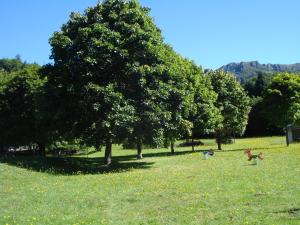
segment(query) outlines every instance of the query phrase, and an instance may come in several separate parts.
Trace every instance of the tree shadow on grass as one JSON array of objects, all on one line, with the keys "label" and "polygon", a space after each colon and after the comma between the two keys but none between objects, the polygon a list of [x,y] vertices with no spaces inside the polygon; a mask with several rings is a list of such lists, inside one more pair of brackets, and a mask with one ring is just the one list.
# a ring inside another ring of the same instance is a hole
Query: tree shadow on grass
[{"label": "tree shadow on grass", "polygon": [[193,152],[194,151],[183,151],[177,150],[176,152],[176,149],[173,155],[170,151],[168,152],[162,152],[152,153],[154,152],[150,153],[143,153],[143,156],[147,158],[150,157],[168,157],[182,155],[191,154],[197,152],[198,152],[198,150]]},{"label": "tree shadow on grass", "polygon": [[[252,148],[250,149],[254,151],[259,150],[275,150],[286,147],[284,146],[278,146],[274,147],[262,147]],[[248,148],[240,148],[236,149],[222,150],[215,150],[219,153],[233,152],[236,151],[244,151]]]},{"label": "tree shadow on grass", "polygon": [[246,167],[250,166],[250,167],[254,166],[252,167],[258,166],[258,164],[250,163],[249,164],[245,164],[242,166]]},{"label": "tree shadow on grass", "polygon": [[0,163],[4,163],[18,167],[23,168],[34,171],[47,173],[55,175],[67,175],[90,174],[117,173],[127,172],[133,169],[148,169],[155,163],[151,162],[138,161],[132,162],[124,162],[127,160],[118,160],[118,157],[114,157],[113,162],[109,167],[105,165],[102,158],[92,158],[70,157],[50,157],[28,156],[12,156],[10,157],[0,157]]},{"label": "tree shadow on grass", "polygon": [[[0,163],[4,163],[22,168],[25,168],[33,171],[49,173],[50,174],[65,175],[88,174],[118,173],[126,172],[135,169],[146,169],[150,168],[155,162],[148,162],[136,160],[136,154],[129,154],[131,155],[117,156],[113,157],[113,162],[108,168],[104,163],[103,158],[69,157],[44,157],[28,155],[0,157]],[[162,151],[156,152],[147,153],[147,149],[143,153],[144,158],[158,157],[166,157],[190,154],[202,152],[207,150],[184,151],[177,149],[173,155],[170,151],[160,152]],[[274,150],[283,147],[277,146],[279,147],[269,147],[253,148],[253,150]],[[220,151],[216,150],[216,152],[221,153],[236,151],[244,151],[244,148],[240,148],[238,149],[224,150]]]},{"label": "tree shadow on grass", "polygon": [[300,215],[300,208],[291,208],[289,209],[288,209],[280,211],[276,211],[275,213],[283,213],[291,215],[289,216],[299,217]]},{"label": "tree shadow on grass", "polygon": [[[30,155],[19,155],[3,157],[0,157],[0,163],[4,163],[26,169],[39,172],[43,172],[56,175],[66,175],[89,174],[118,173],[126,172],[135,169],[146,169],[150,168],[155,162],[147,162],[136,159],[136,154],[129,154],[131,155],[117,156],[113,157],[112,163],[109,167],[105,165],[103,158],[71,157],[56,157],[58,156],[45,157]],[[166,157],[182,155],[194,153],[193,151],[178,151],[173,154],[170,152],[155,152],[147,153],[147,149],[143,153],[144,158],[159,157]]]},{"label": "tree shadow on grass", "polygon": [[[143,151],[143,156],[144,158],[167,157],[177,156],[181,155],[185,155],[195,153],[203,151],[201,150],[195,150],[194,152],[189,150],[181,150],[177,149],[177,151],[175,150],[174,154],[167,150],[162,152],[160,150],[156,152],[153,152],[156,150],[152,149],[151,150],[152,152],[150,153],[146,152],[150,149],[146,149],[144,150]],[[114,161],[115,159],[118,161],[124,161],[135,160],[137,159],[137,155],[136,154],[129,154],[131,155],[117,156],[113,157]],[[130,153],[131,153],[132,150],[130,150]],[[125,150],[123,151],[127,151],[129,150]]]}]

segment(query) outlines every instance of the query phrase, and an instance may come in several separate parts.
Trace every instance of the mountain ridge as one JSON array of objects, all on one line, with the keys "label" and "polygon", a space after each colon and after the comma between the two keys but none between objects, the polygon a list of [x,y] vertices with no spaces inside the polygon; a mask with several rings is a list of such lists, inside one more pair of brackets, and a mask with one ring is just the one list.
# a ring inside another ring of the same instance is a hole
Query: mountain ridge
[{"label": "mountain ridge", "polygon": [[290,72],[299,73],[300,71],[300,63],[288,64],[272,64],[270,63],[266,64],[262,64],[258,62],[260,61],[247,61],[249,62],[230,63],[219,68],[219,70],[223,70],[234,74],[240,79],[249,79],[257,75],[257,72],[273,73],[282,72]]}]

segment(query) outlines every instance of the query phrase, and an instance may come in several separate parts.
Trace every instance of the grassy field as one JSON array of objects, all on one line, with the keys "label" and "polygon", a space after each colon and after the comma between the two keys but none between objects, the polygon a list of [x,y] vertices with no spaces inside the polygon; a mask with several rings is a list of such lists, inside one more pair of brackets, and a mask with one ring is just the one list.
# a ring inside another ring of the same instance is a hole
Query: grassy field
[{"label": "grassy field", "polygon": [[[0,158],[0,224],[52,224],[59,225],[78,224],[186,224],[235,224],[262,224],[266,225],[279,224],[300,224],[300,144],[294,144],[289,147],[285,146],[284,137],[237,139],[235,144],[225,145],[222,152],[216,151],[215,156],[208,160],[204,160],[199,150],[217,148],[213,140],[204,140],[205,146],[197,147],[198,152],[193,153],[189,152],[189,148],[177,148],[177,155],[171,156],[168,149],[150,150],[144,150],[144,160],[135,160],[135,150],[122,150],[117,146],[113,149],[114,163],[109,170],[101,165],[103,153],[98,153],[68,158],[11,157],[7,158]],[[244,149],[249,147],[254,148],[254,153],[263,152],[266,158],[256,166],[247,161]]]}]

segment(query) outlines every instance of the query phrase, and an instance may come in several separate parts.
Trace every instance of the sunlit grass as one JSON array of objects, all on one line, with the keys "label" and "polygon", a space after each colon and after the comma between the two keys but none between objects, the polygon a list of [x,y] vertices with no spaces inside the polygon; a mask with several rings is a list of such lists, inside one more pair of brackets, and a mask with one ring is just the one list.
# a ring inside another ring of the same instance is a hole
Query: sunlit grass
[{"label": "sunlit grass", "polygon": [[[189,153],[190,148],[184,148],[176,149],[178,154],[171,156],[168,149],[144,150],[145,159],[139,161],[135,159],[135,150],[122,150],[120,146],[115,146],[113,151],[114,163],[111,169],[103,168],[101,157],[104,153],[98,153],[70,158],[51,158],[46,160],[38,157],[28,157],[0,158],[0,224],[156,224],[287,224],[300,224],[300,145],[296,143],[286,148],[284,137],[260,138],[237,139],[234,144],[224,146],[224,151],[215,153],[214,157],[204,161],[201,152]],[[252,165],[244,154],[244,148],[254,148],[254,153],[263,152],[266,158],[256,166]],[[203,140],[205,146],[197,147],[197,151],[216,147],[213,140]]]}]

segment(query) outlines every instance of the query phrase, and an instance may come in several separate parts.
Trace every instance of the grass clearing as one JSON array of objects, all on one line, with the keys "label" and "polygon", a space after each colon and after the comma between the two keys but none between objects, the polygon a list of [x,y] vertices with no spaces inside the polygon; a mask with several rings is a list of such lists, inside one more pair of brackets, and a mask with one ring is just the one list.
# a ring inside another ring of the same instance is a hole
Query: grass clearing
[{"label": "grass clearing", "polygon": [[[257,138],[237,139],[235,143],[230,145],[224,145],[224,152],[216,151],[214,157],[204,161],[201,152],[191,153],[189,148],[178,148],[176,155],[171,156],[168,149],[144,150],[144,159],[140,160],[135,159],[136,150],[122,150],[120,146],[114,146],[112,168],[108,169],[102,166],[102,153],[65,158],[16,157],[0,158],[0,224],[106,224],[237,224],[300,224],[300,144],[293,144],[286,148],[284,136],[283,137]],[[253,148],[255,153],[262,151],[266,158],[256,166],[251,165],[244,153],[244,148]],[[216,147],[214,140],[203,140],[205,146],[197,147],[197,151]]]}]

